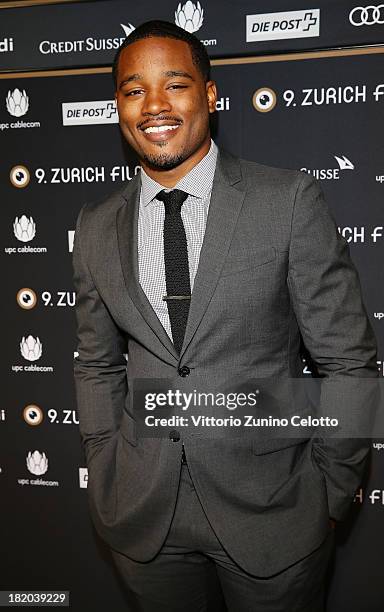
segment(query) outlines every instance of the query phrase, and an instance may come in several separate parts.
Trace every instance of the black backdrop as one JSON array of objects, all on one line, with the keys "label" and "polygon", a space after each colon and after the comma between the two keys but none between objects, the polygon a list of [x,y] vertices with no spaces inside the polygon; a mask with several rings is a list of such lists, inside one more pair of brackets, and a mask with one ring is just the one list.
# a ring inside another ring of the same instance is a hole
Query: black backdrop
[{"label": "black backdrop", "polygon": [[[0,414],[0,460],[2,565],[0,575],[0,589],[69,590],[72,610],[126,609],[126,603],[105,549],[90,524],[87,505],[85,460],[79,441],[71,364],[76,349],[71,260],[71,244],[76,216],[83,202],[98,199],[118,188],[135,173],[136,162],[121,140],[113,103],[113,88],[109,68],[98,70],[45,72],[49,68],[109,65],[114,53],[37,55],[38,42],[47,38],[58,41],[121,36],[110,23],[139,23],[149,17],[173,18],[178,3],[165,2],[161,14],[154,15],[150,2],[141,2],[140,10],[121,0],[0,9],[0,41],[13,38],[13,50],[0,52],[0,133],[1,151],[0,182],[2,210],[1,238],[3,265],[3,322],[2,379],[5,392]],[[214,58],[213,75],[218,84],[220,101],[214,128],[216,142],[235,154],[271,165],[301,169],[319,177],[342,234],[350,241],[351,253],[359,271],[367,310],[379,342],[379,372],[384,377],[383,354],[384,296],[382,284],[384,159],[383,150],[384,105],[383,50],[380,46],[307,53],[304,49],[379,43],[384,25],[353,27],[348,18],[354,2],[318,2],[321,22],[320,37],[264,41],[245,46],[245,14],[298,10],[306,3],[271,2],[242,2],[236,10],[232,3],[205,2],[201,38],[221,40],[215,47],[206,45]],[[328,612],[380,612],[384,605],[382,558],[384,526],[383,440],[373,440],[372,466],[357,496],[348,522],[339,527]],[[302,54],[267,56],[266,52],[303,49]],[[40,72],[5,72],[33,68]]]}]

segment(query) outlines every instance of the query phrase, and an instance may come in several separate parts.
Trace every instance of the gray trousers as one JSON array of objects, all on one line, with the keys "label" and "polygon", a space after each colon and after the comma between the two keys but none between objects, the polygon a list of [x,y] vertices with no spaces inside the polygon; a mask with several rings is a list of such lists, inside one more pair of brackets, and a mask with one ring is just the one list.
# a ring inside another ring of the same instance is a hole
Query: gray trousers
[{"label": "gray trousers", "polygon": [[202,508],[188,470],[187,464],[183,463],[176,507],[170,529],[163,547],[154,559],[145,563],[136,562],[111,549],[113,560],[129,596],[128,612],[324,612],[324,587],[326,571],[334,546],[334,534],[332,529],[322,545],[306,557],[283,571],[269,578],[259,578],[245,572],[228,556],[216,536]]}]

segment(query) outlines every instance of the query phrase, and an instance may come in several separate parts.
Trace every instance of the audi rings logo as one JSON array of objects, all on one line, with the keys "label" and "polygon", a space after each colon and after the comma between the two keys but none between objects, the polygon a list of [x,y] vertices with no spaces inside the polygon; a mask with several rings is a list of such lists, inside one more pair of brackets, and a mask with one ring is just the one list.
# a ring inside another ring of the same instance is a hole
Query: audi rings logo
[{"label": "audi rings logo", "polygon": [[349,19],[350,23],[354,26],[373,25],[384,25],[384,3],[376,6],[372,5],[369,5],[365,7],[356,7],[351,11],[349,15]]}]

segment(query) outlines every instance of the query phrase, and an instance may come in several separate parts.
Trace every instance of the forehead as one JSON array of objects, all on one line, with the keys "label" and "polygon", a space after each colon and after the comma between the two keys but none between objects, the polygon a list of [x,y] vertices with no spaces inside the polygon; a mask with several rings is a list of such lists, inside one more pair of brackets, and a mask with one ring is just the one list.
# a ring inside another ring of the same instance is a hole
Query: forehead
[{"label": "forehead", "polygon": [[119,60],[119,76],[122,77],[126,73],[131,71],[136,72],[146,70],[156,71],[157,68],[159,71],[170,70],[178,70],[183,69],[196,74],[198,71],[192,59],[191,51],[189,45],[184,41],[176,39],[159,37],[149,37],[137,41],[129,45],[121,52]]}]

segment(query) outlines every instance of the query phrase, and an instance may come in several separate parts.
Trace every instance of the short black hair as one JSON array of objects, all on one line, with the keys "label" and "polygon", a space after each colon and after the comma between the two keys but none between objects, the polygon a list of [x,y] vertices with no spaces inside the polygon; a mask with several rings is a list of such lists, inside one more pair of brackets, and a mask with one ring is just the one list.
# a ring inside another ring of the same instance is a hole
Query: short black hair
[{"label": "short black hair", "polygon": [[184,41],[189,45],[193,62],[202,74],[205,82],[210,81],[210,62],[209,57],[203,44],[192,34],[170,22],[159,20],[152,20],[143,23],[131,32],[122,43],[117,52],[113,61],[112,72],[115,88],[117,90],[117,83],[118,65],[121,52],[129,45],[139,40],[146,38],[154,37],[171,38]]}]

